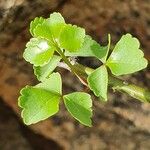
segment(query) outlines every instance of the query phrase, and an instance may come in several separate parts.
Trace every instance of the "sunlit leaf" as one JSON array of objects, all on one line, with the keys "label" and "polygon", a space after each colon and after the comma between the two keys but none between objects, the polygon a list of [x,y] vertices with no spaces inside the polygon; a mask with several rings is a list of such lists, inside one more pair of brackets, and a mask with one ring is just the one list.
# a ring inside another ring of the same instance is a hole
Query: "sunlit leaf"
[{"label": "sunlit leaf", "polygon": [[117,76],[120,75],[128,74],[136,72],[143,69],[147,67],[148,62],[147,61],[143,56],[144,56],[144,53],[139,49],[140,45],[140,44],[137,38],[132,37],[132,35],[128,34],[124,35],[123,35],[119,42],[116,45],[114,49],[107,62],[107,66],[111,69],[112,73]]},{"label": "sunlit leaf", "polygon": [[80,49],[84,41],[85,35],[85,30],[82,28],[78,27],[74,25],[73,26],[69,24],[67,24],[63,29],[60,35],[59,41],[60,45],[60,47],[61,47],[68,51],[72,52],[76,51]]},{"label": "sunlit leaf", "polygon": [[44,38],[52,42],[57,41],[58,41],[58,38],[61,32],[61,31],[65,25],[65,22],[63,18],[60,13],[54,13],[50,15],[50,18],[44,20],[42,24],[40,24],[37,26],[36,27],[33,31],[35,36],[37,37]]},{"label": "sunlit leaf", "polygon": [[90,95],[86,93],[82,92],[76,92],[63,96],[65,105],[68,111],[69,111],[71,115],[81,123],[87,126],[92,126],[92,120],[91,122],[92,112],[92,108],[91,110],[92,105],[92,101]]},{"label": "sunlit leaf", "polygon": [[55,48],[50,46],[46,40],[38,38],[33,38],[27,43],[26,48],[23,55],[24,59],[29,62],[35,66],[42,66],[48,63],[53,55]]},{"label": "sunlit leaf", "polygon": [[57,42],[60,35],[61,31],[62,31],[66,24],[65,25],[65,20],[64,19],[60,13],[56,13],[56,12],[52,14],[51,14],[49,19],[47,20],[50,22],[50,26],[51,32],[53,36],[53,37]]},{"label": "sunlit leaf", "polygon": [[78,51],[72,52],[66,51],[65,54],[67,56],[71,56],[86,57],[95,57],[102,61],[104,63],[106,61],[107,55],[108,54],[110,45],[108,43],[108,46],[102,46],[94,40],[88,35],[86,35],[84,41],[83,45],[82,46]]},{"label": "sunlit leaf", "polygon": [[95,70],[89,75],[87,80],[88,82],[88,84],[90,88],[94,93],[96,96],[105,101],[107,101],[107,96],[108,80],[108,75],[107,70],[105,66],[102,66],[100,67]]},{"label": "sunlit leaf", "polygon": [[19,106],[23,109],[22,111],[22,115],[24,122],[24,123],[28,125],[33,124],[48,118],[49,117],[57,113],[59,109],[59,101],[61,97],[61,79],[59,74],[57,73],[50,75],[50,78],[41,83],[36,86],[27,86],[21,90],[21,95],[19,98],[19,103],[18,101]]},{"label": "sunlit leaf", "polygon": [[62,59],[60,58],[62,57],[55,55],[49,60],[51,61],[47,62],[49,63],[43,66],[39,66],[35,67],[34,65],[34,73],[37,77],[38,80],[41,81],[49,77],[49,76],[54,70],[57,66],[58,62]]},{"label": "sunlit leaf", "polygon": [[32,36],[34,36],[34,32],[33,31],[37,26],[38,25],[42,24],[44,22],[44,18],[40,17],[36,17],[32,22],[31,20],[30,27],[30,32]]}]

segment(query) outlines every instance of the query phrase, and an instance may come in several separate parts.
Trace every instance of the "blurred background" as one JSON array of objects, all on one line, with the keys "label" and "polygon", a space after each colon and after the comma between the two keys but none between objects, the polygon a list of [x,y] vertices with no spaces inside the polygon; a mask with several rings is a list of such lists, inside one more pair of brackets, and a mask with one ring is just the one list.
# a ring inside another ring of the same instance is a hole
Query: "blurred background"
[{"label": "blurred background", "polygon": [[[112,44],[116,43],[122,35],[128,32],[137,37],[141,42],[141,47],[144,51],[146,58],[150,60],[150,0],[0,0],[0,150],[150,150],[150,104],[142,103],[123,94],[117,93],[114,94],[110,89],[109,96],[109,100],[106,104],[99,102],[94,96],[94,106],[93,127],[91,128],[85,127],[80,124],[69,115],[63,105],[61,105],[61,109],[59,113],[53,117],[37,124],[29,126],[25,126],[20,118],[20,110],[17,105],[17,99],[21,88],[28,84],[34,86],[37,82],[36,78],[33,74],[32,66],[23,60],[22,55],[26,43],[31,36],[28,32],[30,21],[37,16],[48,17],[50,13],[55,11],[60,12],[68,23],[76,24],[86,29],[86,32],[103,45],[107,43],[107,34],[110,33],[112,37]],[[63,77],[63,89],[65,93],[72,91],[84,90],[84,88],[78,80],[77,78],[67,71],[58,69]],[[124,79],[144,87],[150,88],[150,67],[142,71],[129,76],[125,76]],[[86,59],[81,58],[77,60],[86,65],[93,67],[98,67],[98,62],[90,58]]]}]

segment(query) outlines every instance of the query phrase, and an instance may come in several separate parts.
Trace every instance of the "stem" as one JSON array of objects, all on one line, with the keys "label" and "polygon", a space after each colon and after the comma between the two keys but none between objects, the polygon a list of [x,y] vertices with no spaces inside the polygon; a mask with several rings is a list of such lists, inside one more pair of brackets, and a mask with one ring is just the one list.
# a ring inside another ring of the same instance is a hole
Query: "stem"
[{"label": "stem", "polygon": [[68,66],[73,73],[75,73],[74,68],[73,66],[67,58],[59,47],[57,47],[57,51],[60,55],[64,61]]},{"label": "stem", "polygon": [[[111,75],[109,75],[109,87],[110,85],[115,92],[115,90],[117,91],[126,93],[132,97],[137,99],[141,101],[142,102],[148,102],[149,104],[150,100],[150,90],[137,86],[133,84],[131,84],[122,80]],[[87,79],[88,75],[92,73],[94,70],[94,69],[87,67],[84,66],[80,64],[77,64],[73,65],[73,66],[75,70],[75,72],[77,72],[80,77],[80,78]],[[88,86],[87,83],[84,85]],[[62,67],[61,65],[60,67]],[[65,69],[67,69],[66,67]]]},{"label": "stem", "polygon": [[117,78],[113,77],[114,76],[109,76],[109,85],[111,85],[113,89],[121,92],[124,92],[128,94],[132,97],[137,99],[143,102],[150,102],[150,91],[147,89],[145,89],[136,85],[132,84],[129,84],[129,83]]},{"label": "stem", "polygon": [[[86,81],[87,77],[85,77],[86,73],[81,71],[83,69],[79,69],[79,67],[75,65],[72,65],[71,63],[67,58],[59,47],[57,47],[57,51],[63,59],[65,63],[66,64],[67,64],[70,69],[70,71],[74,73],[85,86],[87,86],[87,85]],[[65,68],[66,70],[66,67]],[[68,68],[67,69],[68,71]]]}]

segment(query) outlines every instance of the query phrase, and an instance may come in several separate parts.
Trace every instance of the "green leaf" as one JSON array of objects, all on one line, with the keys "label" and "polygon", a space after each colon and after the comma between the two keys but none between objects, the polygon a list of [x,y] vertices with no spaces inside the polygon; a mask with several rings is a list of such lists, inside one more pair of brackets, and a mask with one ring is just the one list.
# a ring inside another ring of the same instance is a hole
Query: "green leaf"
[{"label": "green leaf", "polygon": [[48,91],[33,87],[27,86],[21,91],[21,95],[23,95],[18,99],[20,100],[20,104],[18,105],[23,108],[22,115],[24,122],[24,123],[28,125],[36,123],[42,120],[46,119],[51,116],[58,112],[59,108],[59,102],[60,96],[57,95]]},{"label": "green leaf", "polygon": [[128,34],[124,35],[123,35],[119,42],[116,45],[114,49],[107,62],[107,66],[111,69],[112,73],[117,76],[120,75],[128,74],[136,72],[143,69],[147,67],[148,62],[147,61],[143,56],[144,56],[143,52],[139,49],[140,45],[140,44],[137,38],[132,37],[132,35]]},{"label": "green leaf", "polygon": [[65,23],[64,19],[61,15],[60,13],[54,13],[50,15],[50,18],[44,20],[43,23],[38,25],[33,31],[35,36],[38,37],[44,38],[50,41],[54,41],[56,40],[57,42],[61,31],[65,25]]},{"label": "green leaf", "polygon": [[107,101],[107,97],[108,81],[108,73],[106,68],[104,65],[100,67],[95,70],[89,75],[87,80],[88,82],[89,88],[93,91],[96,96],[101,98],[103,101]]},{"label": "green leaf", "polygon": [[85,35],[85,30],[82,28],[78,27],[74,25],[73,26],[69,24],[67,24],[63,29],[60,35],[59,41],[60,45],[60,47],[61,47],[66,50],[72,52],[76,51],[80,49],[84,41]]},{"label": "green leaf", "polygon": [[43,82],[38,84],[37,86],[36,84],[36,87],[41,88],[47,89],[48,90],[59,95],[62,95],[62,82],[61,77],[59,73],[52,73],[49,77],[49,78],[44,80]]},{"label": "green leaf", "polygon": [[30,32],[32,36],[34,36],[34,32],[33,31],[37,26],[38,25],[42,24],[44,22],[44,18],[40,17],[36,17],[32,22],[31,20],[30,27]]},{"label": "green leaf", "polygon": [[[51,77],[38,85],[33,87],[31,86],[27,86],[21,90],[21,95],[18,102],[19,106],[23,109],[21,114],[23,118],[24,122],[24,123],[28,125],[33,124],[48,118],[58,112],[59,108],[59,101],[61,97],[60,93],[61,85],[61,79],[59,74],[58,73],[56,74],[52,74]],[[55,81],[54,79],[55,77]]]},{"label": "green leaf", "polygon": [[50,23],[50,26],[51,32],[53,36],[54,39],[55,37],[56,41],[57,41],[59,37],[61,32],[65,26],[66,24],[64,19],[60,13],[58,13],[54,12],[54,13],[50,15],[50,19],[48,19]]},{"label": "green leaf", "polygon": [[71,56],[86,57],[95,57],[99,59],[103,62],[104,62],[103,59],[104,61],[103,57],[104,58],[107,52],[107,48],[108,50],[107,46],[104,47],[99,44],[88,35],[86,35],[85,38],[84,42],[82,46],[79,50],[75,52],[71,52],[67,51],[65,53],[66,56]]},{"label": "green leaf", "polygon": [[67,109],[73,117],[79,121],[81,123],[87,126],[90,126],[91,128],[92,124],[91,120],[92,114],[92,108],[91,110],[92,105],[92,101],[90,95],[86,93],[82,92],[76,92],[66,95],[63,96],[65,105]]},{"label": "green leaf", "polygon": [[61,57],[56,55],[54,55],[49,62],[49,63],[41,67],[42,66],[40,66],[35,67],[34,65],[34,74],[38,77],[36,78],[40,81],[42,81],[49,77],[49,76],[54,70],[57,66],[58,63],[61,59]]},{"label": "green leaf", "polygon": [[52,42],[52,38],[53,40],[52,36],[49,23],[48,19],[45,19],[42,24],[37,25],[35,29],[33,30],[34,36],[35,37],[39,37],[47,40]]},{"label": "green leaf", "polygon": [[27,43],[26,48],[23,55],[24,59],[32,64],[34,64],[34,66],[42,66],[48,63],[53,55],[55,49],[54,47],[50,47],[50,46],[46,40],[38,38],[33,38]]}]

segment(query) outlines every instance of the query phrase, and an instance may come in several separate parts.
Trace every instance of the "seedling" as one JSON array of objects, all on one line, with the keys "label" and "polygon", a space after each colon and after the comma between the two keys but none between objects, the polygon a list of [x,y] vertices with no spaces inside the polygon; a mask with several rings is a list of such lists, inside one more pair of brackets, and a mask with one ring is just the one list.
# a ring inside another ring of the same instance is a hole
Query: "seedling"
[{"label": "seedling", "polygon": [[[22,89],[18,104],[22,109],[22,115],[24,123],[28,125],[36,123],[49,117],[55,114],[59,111],[59,104],[62,99],[65,106],[71,115],[81,123],[86,126],[92,126],[91,116],[92,118],[92,100],[90,94],[83,92],[75,92],[67,94],[62,93],[62,83],[61,76],[58,72],[54,72],[56,67],[62,67],[69,70],[80,79],[81,83],[88,87],[93,92],[100,102],[103,101],[107,102],[108,96],[107,98],[108,84],[112,88],[119,91],[124,92],[137,99],[143,102],[150,102],[150,91],[146,89],[127,83],[117,78],[119,76],[134,73],[147,67],[148,61],[142,56],[144,56],[143,52],[139,48],[140,44],[137,38],[128,33],[122,36],[120,40],[119,40],[110,54],[110,49],[111,39],[109,34],[108,39],[108,45],[102,46],[85,33],[84,29],[75,25],[67,24],[61,14],[56,12],[51,14],[49,18],[36,17],[30,24],[30,34],[33,36],[27,44],[23,56],[25,60],[33,65],[34,72],[40,83],[34,86],[27,86]],[[69,58],[74,57],[94,57],[104,64],[95,69],[90,68],[77,63],[72,63]]]}]

